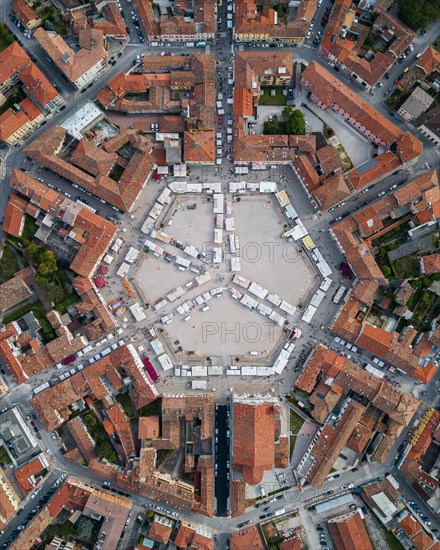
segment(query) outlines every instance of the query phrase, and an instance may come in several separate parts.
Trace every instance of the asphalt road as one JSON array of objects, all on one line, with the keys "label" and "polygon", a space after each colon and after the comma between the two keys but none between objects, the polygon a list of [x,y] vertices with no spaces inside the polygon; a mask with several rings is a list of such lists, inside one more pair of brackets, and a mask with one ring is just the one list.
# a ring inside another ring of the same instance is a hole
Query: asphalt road
[{"label": "asphalt road", "polygon": [[217,504],[216,515],[226,517],[228,514],[229,480],[231,469],[227,465],[230,459],[230,439],[227,435],[227,431],[229,427],[229,417],[228,413],[229,405],[220,405],[216,411],[215,422],[215,460],[216,464],[215,469],[215,495]]}]

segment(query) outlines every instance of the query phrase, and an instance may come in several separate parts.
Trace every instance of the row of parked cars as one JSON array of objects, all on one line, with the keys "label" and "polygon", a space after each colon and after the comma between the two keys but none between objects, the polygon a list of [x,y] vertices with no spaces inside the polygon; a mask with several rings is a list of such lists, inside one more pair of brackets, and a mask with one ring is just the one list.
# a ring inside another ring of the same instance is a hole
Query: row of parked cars
[{"label": "row of parked cars", "polygon": [[[10,545],[20,533],[21,531],[25,529],[27,525],[49,500],[54,493],[58,490],[58,487],[67,476],[64,472],[54,483],[51,488],[47,491],[46,495],[42,497],[35,503],[33,503],[33,509],[25,516],[23,523],[16,528],[2,544],[0,548],[8,548]],[[32,492],[31,499],[36,499],[43,489],[41,487]],[[23,514],[24,510],[21,508],[17,510],[17,516]],[[4,533],[3,532],[0,532],[0,536]]]}]

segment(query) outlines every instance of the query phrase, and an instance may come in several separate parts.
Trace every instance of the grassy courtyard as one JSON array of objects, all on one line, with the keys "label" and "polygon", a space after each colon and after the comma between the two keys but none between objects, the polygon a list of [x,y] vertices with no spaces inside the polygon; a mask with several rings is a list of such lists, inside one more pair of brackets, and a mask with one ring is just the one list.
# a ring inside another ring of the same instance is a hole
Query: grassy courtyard
[{"label": "grassy courtyard", "polygon": [[4,282],[12,278],[19,269],[18,262],[14,253],[8,246],[4,246],[2,256],[0,260],[0,282]]},{"label": "grassy courtyard", "polygon": [[96,443],[96,451],[98,459],[107,459],[110,463],[119,464],[118,456],[111,442],[109,437],[102,424],[93,410],[89,410],[81,415],[92,437]]},{"label": "grassy courtyard", "polygon": [[4,446],[1,446],[0,449],[0,463],[7,464],[11,463],[12,461]]},{"label": "grassy courtyard", "polygon": [[392,262],[392,267],[397,277],[402,278],[410,278],[417,277],[420,273],[418,257],[417,255],[409,255]]},{"label": "grassy courtyard", "polygon": [[156,400],[143,407],[139,409],[138,410],[138,414],[140,417],[155,416],[160,415],[161,409],[161,399],[156,399]]},{"label": "grassy courtyard", "polygon": [[[263,94],[259,98],[258,103],[260,106],[267,105],[278,106],[285,105],[288,98],[282,94],[284,88],[275,87],[277,88],[268,87],[270,88],[262,88]],[[271,95],[271,90],[275,90],[275,95]]]},{"label": "grassy courtyard", "polygon": [[134,407],[131,399],[128,393],[123,393],[115,398],[122,407],[124,411],[131,423],[136,423],[138,418],[136,411]]},{"label": "grassy courtyard", "polygon": [[13,37],[3,25],[0,25],[0,52],[2,51],[10,45],[13,41]]}]

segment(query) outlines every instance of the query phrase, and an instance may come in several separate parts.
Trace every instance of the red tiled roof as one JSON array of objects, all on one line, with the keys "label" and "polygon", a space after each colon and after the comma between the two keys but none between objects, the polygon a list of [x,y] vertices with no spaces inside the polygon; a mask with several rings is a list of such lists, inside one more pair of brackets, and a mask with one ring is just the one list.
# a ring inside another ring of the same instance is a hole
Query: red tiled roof
[{"label": "red tiled roof", "polygon": [[20,79],[29,91],[44,108],[51,102],[61,97],[59,93],[40,70],[34,63],[30,63],[20,74]]},{"label": "red tiled roof", "polygon": [[28,96],[19,104],[19,110],[9,109],[0,115],[0,140],[8,141],[17,131],[27,124],[32,124],[38,119],[43,118],[43,114],[37,106],[32,101]]},{"label": "red tiled roof", "polygon": [[421,269],[422,273],[429,274],[440,273],[440,254],[429,254],[431,255],[424,256],[420,258]]},{"label": "red tiled roof", "polygon": [[362,126],[369,130],[373,136],[377,136],[383,144],[390,145],[398,141],[404,136],[403,132],[346,86],[335,76],[329,73],[326,69],[316,62],[311,62],[302,73],[301,79],[304,84],[321,103],[323,108],[332,107],[337,113],[339,109],[347,113]]},{"label": "red tiled roof", "polygon": [[178,548],[185,549],[190,545],[195,534],[195,530],[188,526],[182,523],[179,528],[174,542]]},{"label": "red tiled roof", "polygon": [[11,235],[15,237],[19,237],[21,236],[24,224],[24,216],[25,218],[24,210],[26,203],[24,200],[22,201],[23,205],[23,209],[9,200],[6,206],[4,213],[4,219],[2,224],[2,228],[4,232]]},{"label": "red tiled roof", "polygon": [[138,436],[141,440],[142,438],[149,439],[154,439],[159,437],[159,416],[150,416],[148,417],[139,417],[138,430]]},{"label": "red tiled roof", "polygon": [[186,131],[184,134],[184,153],[183,157],[185,162],[194,163],[214,163],[215,159],[215,135],[214,131]]},{"label": "red tiled roof", "polygon": [[105,62],[106,58],[106,53],[103,33],[99,30],[89,29],[79,31],[79,41],[81,48],[76,51],[72,50],[60,35],[53,32],[49,32],[40,27],[34,32],[34,37],[42,48],[50,57],[61,72],[73,83],[94,67],[100,62]]},{"label": "red tiled roof", "polygon": [[28,4],[25,0],[13,0],[12,7],[13,12],[14,12],[22,23],[27,26],[31,22],[35,22],[39,20],[38,16],[35,12]]},{"label": "red tiled roof", "polygon": [[255,485],[261,481],[265,470],[269,470],[273,468],[275,458],[274,445],[275,432],[273,404],[269,403],[256,405],[243,403],[234,403],[234,441],[233,464],[234,469],[243,471],[243,478],[249,485]]},{"label": "red tiled roof", "polygon": [[15,41],[6,48],[0,52],[0,82],[4,83],[19,73],[28,65],[30,65],[31,61],[29,57],[18,43]]},{"label": "red tiled roof", "polygon": [[162,544],[167,544],[172,531],[171,527],[160,522],[155,520],[151,525],[148,534],[148,538]]},{"label": "red tiled roof", "polygon": [[363,522],[358,512],[348,516],[342,516],[339,518],[334,518],[328,521],[328,525],[336,550],[373,550],[373,546],[371,545],[370,538],[366,530]]},{"label": "red tiled roof", "polygon": [[35,487],[35,483],[31,483],[30,478],[32,478],[38,473],[42,472],[42,470],[46,468],[48,463],[41,453],[40,454],[14,471],[15,479],[16,477],[17,482],[25,493],[29,493]]},{"label": "red tiled roof", "polygon": [[254,526],[250,526],[250,527],[233,532],[232,536],[230,540],[230,550],[264,550],[265,546],[264,545],[258,528]]},{"label": "red tiled roof", "polygon": [[127,38],[127,32],[124,20],[115,2],[104,5],[101,15],[102,19],[93,19],[92,24],[93,28],[102,31],[104,35],[120,38]]},{"label": "red tiled roof", "polygon": [[[128,212],[132,207],[155,165],[154,159],[151,155],[152,145],[148,138],[139,134],[136,130],[125,130],[116,136],[105,141],[101,148],[102,156],[106,161],[102,163],[97,161],[99,156],[94,146],[83,146],[78,143],[77,147],[81,147],[81,153],[87,156],[90,152],[87,162],[94,170],[103,169],[103,173],[99,172],[95,176],[72,164],[69,159],[59,157],[59,150],[68,132],[59,126],[53,126],[27,146],[25,150],[26,155],[61,176],[79,185],[118,208]],[[109,158],[108,154],[114,155],[125,143],[129,143],[134,151],[118,182],[109,177],[107,173]],[[78,163],[82,155],[79,154],[75,158]],[[86,166],[84,157],[81,161],[81,166]]]}]

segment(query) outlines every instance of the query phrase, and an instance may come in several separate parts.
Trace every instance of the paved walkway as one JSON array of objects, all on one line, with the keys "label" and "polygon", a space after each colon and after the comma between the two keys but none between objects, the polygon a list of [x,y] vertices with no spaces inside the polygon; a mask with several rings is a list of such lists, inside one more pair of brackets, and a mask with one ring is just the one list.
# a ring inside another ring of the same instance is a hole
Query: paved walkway
[{"label": "paved walkway", "polygon": [[297,436],[294,448],[291,459],[291,467],[296,468],[301,459],[314,436],[320,427],[315,422],[311,420],[307,420],[303,425],[300,430]]},{"label": "paved walkway", "polygon": [[312,102],[306,100],[305,103],[308,109],[329,126],[330,126],[341,143],[344,147],[354,166],[356,166],[372,158],[377,149],[363,136],[353,128],[334,112],[328,109],[324,111],[320,109]]}]

